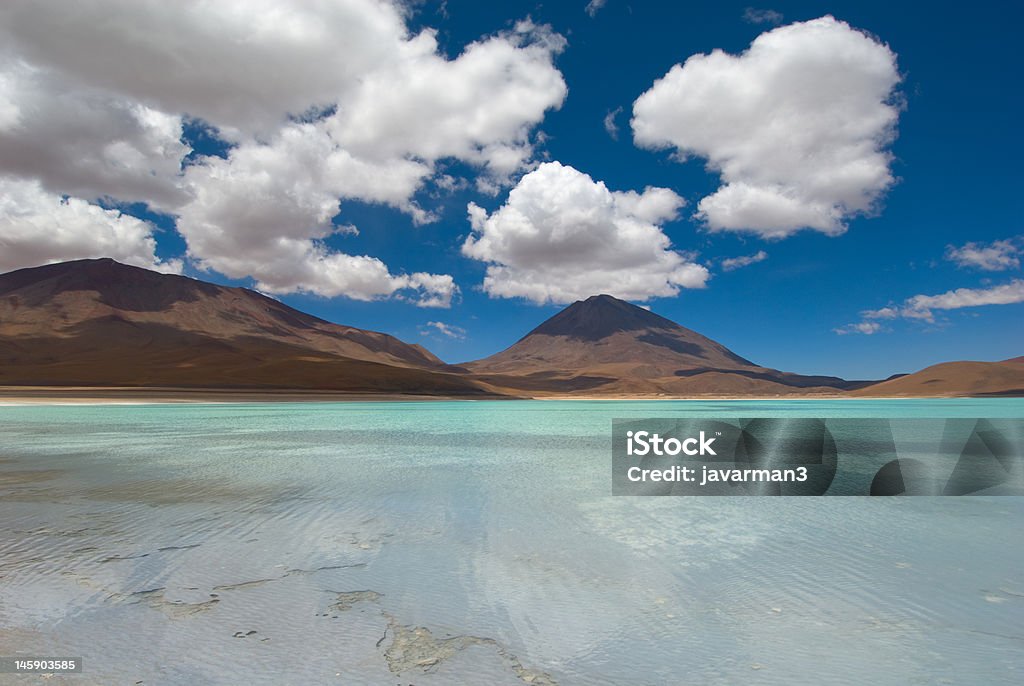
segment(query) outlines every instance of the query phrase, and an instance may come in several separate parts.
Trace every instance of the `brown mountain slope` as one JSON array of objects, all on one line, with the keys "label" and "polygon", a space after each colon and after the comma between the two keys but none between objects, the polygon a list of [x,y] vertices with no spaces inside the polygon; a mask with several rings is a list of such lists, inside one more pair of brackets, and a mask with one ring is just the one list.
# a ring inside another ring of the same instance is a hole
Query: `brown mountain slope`
[{"label": "brown mountain slope", "polygon": [[460,367],[447,366],[420,346],[407,344],[386,334],[337,325],[300,312],[250,290],[222,286],[122,265],[110,260],[83,260],[0,274],[0,386],[140,386],[206,389],[284,389],[359,393],[470,396],[493,395],[576,395],[761,396],[850,392],[858,396],[1024,395],[1024,357],[1000,362],[952,362],[875,384],[789,374],[754,364],[708,338],[646,310],[605,295],[575,303],[537,327],[504,352]]},{"label": "brown mountain slope", "polygon": [[490,357],[462,365],[487,383],[524,392],[553,393],[572,391],[615,394],[624,393],[685,395],[715,394],[766,395],[815,392],[833,393],[859,384],[832,377],[809,377],[790,374],[759,366],[737,355],[717,342],[644,309],[607,295],[599,295],[575,303],[546,321],[509,348]]},{"label": "brown mountain slope", "polygon": [[298,311],[248,289],[224,287],[184,277],[157,273],[104,259],[76,261],[20,270],[0,276],[0,385],[162,385],[196,387],[330,389],[364,392],[460,393],[481,394],[480,384],[454,373],[428,351],[385,334],[336,325]]},{"label": "brown mountain slope", "polygon": [[982,362],[962,361],[937,364],[915,373],[889,380],[857,390],[852,394],[863,397],[982,396],[998,395],[1024,396],[1024,356],[998,362]]}]

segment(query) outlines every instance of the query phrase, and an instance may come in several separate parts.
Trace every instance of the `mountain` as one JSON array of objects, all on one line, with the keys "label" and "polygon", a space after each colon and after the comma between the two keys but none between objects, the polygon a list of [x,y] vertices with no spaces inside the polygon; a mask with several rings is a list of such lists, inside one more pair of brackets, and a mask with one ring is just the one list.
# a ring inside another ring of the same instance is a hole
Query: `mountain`
[{"label": "mountain", "polygon": [[966,396],[1024,396],[1024,356],[998,362],[958,361],[934,365],[915,373],[884,381],[856,391],[854,395],[866,397],[879,397]]},{"label": "mountain", "polygon": [[604,294],[570,305],[499,354],[460,366],[447,365],[421,346],[409,344],[387,334],[334,324],[301,312],[249,289],[221,286],[181,276],[162,274],[104,259],[61,263],[0,274],[0,386],[133,387],[244,391],[303,391],[469,397],[589,395],[763,396],[849,393],[863,397],[907,396],[1024,395],[1024,357],[1000,362],[950,362],[880,382],[853,382],[829,376],[801,376],[759,366],[713,340],[647,310]]},{"label": "mountain", "polygon": [[0,274],[0,385],[164,386],[185,387],[318,389],[376,393],[477,394],[485,392],[477,383],[447,366],[421,346],[407,344],[390,335],[334,324],[301,312],[251,290],[216,285],[181,276],[162,274],[105,259],[72,261]]},{"label": "mountain", "polygon": [[462,365],[483,381],[496,387],[541,393],[580,392],[686,395],[716,394],[769,395],[795,393],[832,393],[863,385],[867,382],[848,382],[835,377],[794,375],[759,366],[706,337],[645,309],[607,295],[598,295],[572,304],[540,325],[509,348],[490,357]]}]

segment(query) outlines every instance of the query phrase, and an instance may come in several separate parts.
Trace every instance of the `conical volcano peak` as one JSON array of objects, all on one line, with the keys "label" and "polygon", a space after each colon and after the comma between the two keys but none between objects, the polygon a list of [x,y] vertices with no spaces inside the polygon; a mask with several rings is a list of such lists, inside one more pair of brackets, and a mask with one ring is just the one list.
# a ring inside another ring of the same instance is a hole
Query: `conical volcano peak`
[{"label": "conical volcano peak", "polygon": [[748,370],[760,373],[761,368],[732,352],[717,342],[646,309],[607,294],[600,294],[574,303],[545,321],[511,347],[490,357],[466,364],[468,368],[476,372],[528,375],[547,375],[582,374],[597,378],[667,379],[672,382],[695,370]]},{"label": "conical volcano peak", "polygon": [[546,321],[529,333],[527,337],[535,335],[564,336],[579,340],[590,341],[600,340],[619,332],[652,329],[680,329],[679,325],[667,319],[640,307],[606,294],[592,296],[582,301],[577,301]]}]

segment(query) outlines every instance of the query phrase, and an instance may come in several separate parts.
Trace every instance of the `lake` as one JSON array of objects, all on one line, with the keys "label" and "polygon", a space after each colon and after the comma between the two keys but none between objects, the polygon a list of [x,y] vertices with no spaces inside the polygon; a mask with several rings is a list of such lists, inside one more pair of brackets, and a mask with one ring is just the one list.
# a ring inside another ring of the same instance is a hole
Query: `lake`
[{"label": "lake", "polygon": [[[77,684],[664,684],[1016,684],[1024,682],[1024,497],[814,498],[612,497],[610,440],[613,417],[1024,417],[1024,399],[937,400],[353,402],[349,403],[0,406],[0,655],[84,657],[84,672],[63,680]],[[37,677],[3,675],[12,683],[36,683]]]}]

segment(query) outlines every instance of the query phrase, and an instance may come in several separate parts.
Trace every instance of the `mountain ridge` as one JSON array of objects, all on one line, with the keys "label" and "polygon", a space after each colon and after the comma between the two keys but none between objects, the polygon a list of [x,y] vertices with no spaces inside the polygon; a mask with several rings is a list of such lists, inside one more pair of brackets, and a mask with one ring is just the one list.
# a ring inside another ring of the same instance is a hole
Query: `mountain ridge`
[{"label": "mountain ridge", "polygon": [[[336,352],[361,359],[374,360],[373,354],[382,352],[396,363],[401,362],[415,366],[447,366],[422,346],[405,343],[388,334],[335,324],[292,308],[251,289],[219,285],[175,274],[163,274],[104,258],[94,260],[78,260],[19,270],[0,275],[0,319],[8,328],[18,323],[13,313],[21,306],[38,308],[52,304],[49,313],[58,315],[51,322],[79,323],[86,318],[85,313],[68,313],[64,303],[75,298],[66,294],[95,292],[97,296],[88,315],[96,314],[96,305],[111,308],[106,314],[117,317],[117,312],[136,313],[134,319],[160,323],[163,315],[178,306],[196,305],[206,298],[221,298],[224,306],[214,327],[203,312],[179,313],[179,324],[229,339],[244,334],[278,337],[294,336],[297,330],[312,336],[320,335],[353,344],[346,347],[340,346]],[[32,324],[37,327],[45,326],[45,322],[37,321]]]},{"label": "mountain ridge", "polygon": [[577,301],[539,324],[508,348],[488,357],[459,365],[447,365],[421,345],[407,343],[389,334],[336,324],[300,311],[250,289],[219,285],[179,275],[162,274],[105,258],[52,264],[0,274],[0,386],[289,390],[355,394],[466,397],[724,397],[773,397],[791,395],[852,395],[858,397],[976,395],[1024,395],[1024,356],[998,362],[948,362],[876,382],[794,374],[758,365],[717,342],[644,308],[604,294]]},{"label": "mountain ridge", "polygon": [[73,261],[20,270],[0,275],[0,385],[178,386],[248,388],[319,388],[360,392],[489,395],[489,390],[443,363],[422,346],[407,344],[388,334],[334,324],[299,311],[252,290],[214,284],[178,275],[162,274],[107,259]]}]

